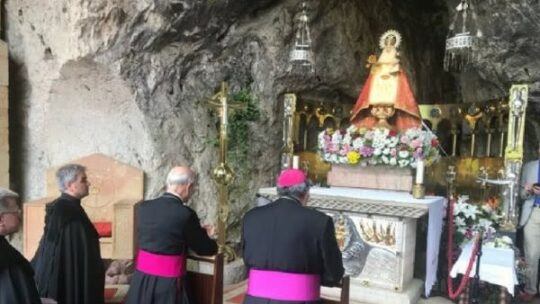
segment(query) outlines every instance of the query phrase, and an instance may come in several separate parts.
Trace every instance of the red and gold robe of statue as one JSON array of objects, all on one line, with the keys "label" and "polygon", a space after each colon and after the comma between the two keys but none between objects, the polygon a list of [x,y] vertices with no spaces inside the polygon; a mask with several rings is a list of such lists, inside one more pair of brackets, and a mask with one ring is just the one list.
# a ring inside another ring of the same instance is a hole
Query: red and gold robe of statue
[{"label": "red and gold robe of statue", "polygon": [[[421,119],[418,107],[406,76],[401,69],[398,74],[394,77],[398,77],[398,82],[396,95],[394,105],[395,113],[389,120],[390,124],[395,127],[397,131],[401,131],[412,128],[416,128],[421,126]],[[372,85],[375,76],[371,73],[370,73],[352,111],[351,122],[358,127],[362,127],[373,128],[379,120],[370,113],[370,107],[369,98]]]}]

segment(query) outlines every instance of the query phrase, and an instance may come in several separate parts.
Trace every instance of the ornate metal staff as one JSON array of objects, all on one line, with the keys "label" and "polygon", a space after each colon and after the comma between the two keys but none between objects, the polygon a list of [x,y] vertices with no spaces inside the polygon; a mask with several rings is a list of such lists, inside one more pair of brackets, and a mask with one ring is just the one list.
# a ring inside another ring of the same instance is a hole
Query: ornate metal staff
[{"label": "ornate metal staff", "polygon": [[508,140],[505,152],[505,169],[502,178],[496,179],[488,179],[485,173],[477,178],[483,185],[487,184],[507,185],[503,193],[504,201],[504,217],[501,226],[501,231],[515,232],[518,218],[517,209],[519,178],[522,164],[523,150],[523,142],[525,113],[527,102],[528,87],[525,85],[513,85],[510,90],[508,130],[507,135]]},{"label": "ornate metal staff", "polygon": [[284,95],[284,109],[283,132],[283,143],[281,159],[281,169],[292,168],[293,163],[294,147],[293,137],[294,129],[294,112],[296,109],[296,94],[289,93]]},{"label": "ornate metal staff", "polygon": [[233,181],[235,177],[233,170],[227,164],[228,125],[228,117],[230,110],[242,109],[243,104],[230,104],[227,99],[228,93],[228,88],[226,82],[222,82],[220,91],[210,98],[209,103],[219,111],[220,121],[220,161],[217,167],[212,172],[214,180],[219,184],[218,222],[218,243],[220,251],[224,253],[224,260],[231,261],[235,259],[236,255],[233,249],[226,245],[226,236],[227,222],[229,214],[228,187]]},{"label": "ornate metal staff", "polygon": [[524,134],[526,110],[528,97],[528,85],[512,85],[510,90],[509,111],[508,132],[507,136],[508,140],[506,148],[504,161],[506,178],[513,181],[509,188],[510,190],[505,193],[505,216],[502,228],[509,231],[515,231],[518,219],[516,203],[518,200],[519,178],[521,174],[522,161],[523,157],[523,150]]}]

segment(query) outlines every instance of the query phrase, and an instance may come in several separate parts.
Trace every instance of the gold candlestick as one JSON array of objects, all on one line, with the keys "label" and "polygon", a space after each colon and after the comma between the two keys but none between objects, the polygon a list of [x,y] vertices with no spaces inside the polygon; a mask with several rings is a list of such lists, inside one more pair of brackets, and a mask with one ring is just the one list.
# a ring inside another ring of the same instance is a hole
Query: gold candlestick
[{"label": "gold candlestick", "polygon": [[212,172],[214,180],[218,183],[219,198],[218,207],[218,243],[220,250],[224,255],[224,259],[228,262],[234,260],[236,257],[234,250],[226,244],[226,236],[227,224],[229,213],[229,208],[228,187],[234,180],[235,176],[233,170],[228,166],[227,161],[228,131],[228,116],[232,110],[240,109],[244,105],[229,103],[227,99],[228,91],[227,84],[222,81],[220,91],[209,100],[210,105],[219,110],[220,119],[220,161],[217,167]]},{"label": "gold candlestick", "polygon": [[412,194],[413,198],[418,199],[423,199],[425,196],[425,188],[423,184],[414,184],[412,190]]}]

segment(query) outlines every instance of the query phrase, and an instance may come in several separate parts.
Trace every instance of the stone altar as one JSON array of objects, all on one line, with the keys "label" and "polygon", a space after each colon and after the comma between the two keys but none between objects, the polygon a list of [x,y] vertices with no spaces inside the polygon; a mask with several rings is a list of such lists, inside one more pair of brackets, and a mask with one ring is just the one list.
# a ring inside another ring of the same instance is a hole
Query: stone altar
[{"label": "stone altar", "polygon": [[[422,282],[413,278],[416,236],[416,220],[427,213],[429,216],[427,245],[426,274],[423,293],[428,296],[435,281],[444,207],[444,197],[429,196],[424,199],[415,199],[408,193],[402,192],[339,187],[328,188],[312,187],[308,206],[326,213],[334,218],[338,243],[342,251],[346,273],[350,276],[350,300],[365,303],[416,303],[422,292]],[[261,188],[259,194],[273,199],[277,198],[276,188]],[[339,290],[334,288],[322,288],[323,295],[336,298],[339,296]]]},{"label": "stone altar", "polygon": [[333,164],[327,176],[327,181],[328,185],[338,187],[348,187],[404,191],[410,192],[412,190],[413,180],[412,170],[409,168],[405,168],[378,166],[366,166],[368,167],[341,165]]}]

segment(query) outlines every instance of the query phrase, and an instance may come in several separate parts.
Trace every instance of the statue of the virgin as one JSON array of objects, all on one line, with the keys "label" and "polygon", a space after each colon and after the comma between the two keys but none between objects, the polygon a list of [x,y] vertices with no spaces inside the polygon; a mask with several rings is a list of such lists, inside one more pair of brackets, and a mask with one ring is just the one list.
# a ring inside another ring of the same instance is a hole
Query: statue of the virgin
[{"label": "statue of the virgin", "polygon": [[402,131],[407,129],[421,126],[421,118],[419,112],[418,107],[406,76],[400,65],[399,54],[397,50],[401,42],[401,36],[397,31],[391,30],[384,33],[380,39],[381,54],[377,60],[372,55],[368,61],[371,66],[371,71],[353,109],[351,119],[352,123],[358,127],[364,127],[371,128],[376,127],[394,129],[398,131]]}]

